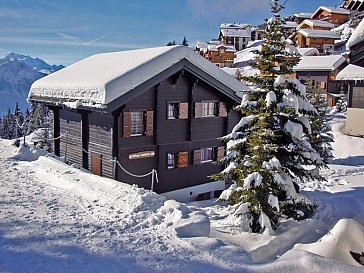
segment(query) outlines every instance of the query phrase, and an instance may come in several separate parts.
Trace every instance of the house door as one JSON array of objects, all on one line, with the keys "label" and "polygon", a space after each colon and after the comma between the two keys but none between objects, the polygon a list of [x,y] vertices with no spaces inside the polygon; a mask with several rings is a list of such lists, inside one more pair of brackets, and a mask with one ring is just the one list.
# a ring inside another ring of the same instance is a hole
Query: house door
[{"label": "house door", "polygon": [[91,156],[91,172],[94,174],[101,176],[102,174],[102,155],[100,154],[92,153]]}]

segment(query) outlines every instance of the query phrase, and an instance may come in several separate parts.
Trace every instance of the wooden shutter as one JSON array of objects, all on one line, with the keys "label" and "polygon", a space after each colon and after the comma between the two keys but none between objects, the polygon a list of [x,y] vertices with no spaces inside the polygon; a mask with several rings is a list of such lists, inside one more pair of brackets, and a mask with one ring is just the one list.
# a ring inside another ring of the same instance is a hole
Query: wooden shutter
[{"label": "wooden shutter", "polygon": [[225,147],[223,146],[219,146],[221,147],[217,147],[217,155],[216,153],[217,157],[216,160],[218,161],[222,159],[224,157],[225,153]]},{"label": "wooden shutter", "polygon": [[147,111],[146,118],[146,136],[153,136],[153,132],[154,116],[154,112],[152,111]]},{"label": "wooden shutter", "polygon": [[195,118],[200,118],[202,117],[203,107],[203,103],[201,102],[195,102]]},{"label": "wooden shutter", "polygon": [[188,103],[179,103],[179,119],[188,119]]},{"label": "wooden shutter", "polygon": [[226,117],[228,116],[227,103],[225,102],[220,102],[219,105],[219,117]]},{"label": "wooden shutter", "polygon": [[93,174],[101,176],[102,174],[102,155],[100,154],[91,153],[91,171]]},{"label": "wooden shutter", "polygon": [[178,155],[178,168],[184,168],[188,167],[188,152],[179,152]]},{"label": "wooden shutter", "polygon": [[123,115],[123,137],[126,138],[131,137],[131,113],[129,112],[124,112]]},{"label": "wooden shutter", "polygon": [[201,151],[199,148],[198,150],[194,150],[193,153],[193,165],[196,165],[201,164]]}]

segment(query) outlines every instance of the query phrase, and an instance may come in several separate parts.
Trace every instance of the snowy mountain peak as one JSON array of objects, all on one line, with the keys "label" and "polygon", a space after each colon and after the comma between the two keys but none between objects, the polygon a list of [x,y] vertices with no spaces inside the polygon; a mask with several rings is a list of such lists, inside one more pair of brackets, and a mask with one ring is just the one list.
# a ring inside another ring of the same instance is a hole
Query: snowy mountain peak
[{"label": "snowy mountain peak", "polygon": [[28,55],[23,55],[12,52],[11,52],[4,58],[5,62],[10,62],[19,61],[25,64],[33,69],[37,71],[45,74],[49,74],[64,68],[64,66],[62,65],[51,65],[47,63],[43,60],[39,58],[38,57],[34,58]]}]

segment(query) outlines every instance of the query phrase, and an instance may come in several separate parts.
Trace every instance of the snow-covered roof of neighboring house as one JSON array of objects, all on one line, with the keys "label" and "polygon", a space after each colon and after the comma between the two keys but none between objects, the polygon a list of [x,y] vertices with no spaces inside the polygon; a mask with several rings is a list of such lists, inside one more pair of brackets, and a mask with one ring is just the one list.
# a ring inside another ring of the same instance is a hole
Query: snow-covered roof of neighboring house
[{"label": "snow-covered roof of neighboring house", "polygon": [[297,18],[308,18],[306,19],[310,18],[312,18],[310,17],[314,14],[312,13],[299,13],[292,15]]},{"label": "snow-covered roof of neighboring house", "polygon": [[224,47],[225,48],[227,52],[236,52],[236,48],[234,46],[230,46],[222,44],[216,45],[210,45],[212,44],[208,45],[207,49],[210,51],[217,51],[222,47]]},{"label": "snow-covered roof of neighboring house", "polygon": [[330,55],[326,56],[302,56],[298,64],[292,68],[295,71],[331,71],[335,70],[345,63],[346,59],[343,56],[339,55]]},{"label": "snow-covered roof of neighboring house", "polygon": [[284,28],[296,28],[298,25],[296,22],[292,21],[286,21],[283,25]]},{"label": "snow-covered roof of neighboring house", "polygon": [[162,47],[107,53],[97,54],[75,63],[63,69],[34,82],[28,96],[29,100],[54,102],[61,105],[76,107],[106,108],[117,99],[123,100],[127,98],[129,91],[143,89],[147,86],[151,88],[164,78],[160,79],[162,71],[167,77],[176,73],[182,69],[193,72],[198,71],[202,71],[199,75],[210,84],[229,97],[237,99],[236,93],[242,90],[246,90],[246,86],[226,73],[216,66],[189,48],[184,46],[168,46]]},{"label": "snow-covered roof of neighboring house", "polygon": [[250,37],[250,33],[245,29],[233,28],[222,28],[220,29],[222,36],[227,37],[233,37],[246,38]]},{"label": "snow-covered roof of neighboring house", "polygon": [[336,26],[335,25],[331,23],[326,21],[316,20],[309,19],[305,19],[297,28],[299,29],[303,27],[302,26],[306,24],[313,27],[323,27],[332,29]]},{"label": "snow-covered roof of neighboring house", "polygon": [[340,39],[341,37],[340,35],[329,30],[321,30],[305,29],[301,29],[296,33],[299,33],[306,37],[313,38],[325,38]]},{"label": "snow-covered roof of neighboring house", "polygon": [[364,79],[364,68],[362,67],[351,64],[350,64],[346,67],[341,71],[340,71],[336,77],[336,80],[351,81],[363,81]]},{"label": "snow-covered roof of neighboring house", "polygon": [[297,48],[298,51],[301,56],[319,56],[320,54],[317,48]]},{"label": "snow-covered roof of neighboring house", "polygon": [[196,48],[199,49],[203,49],[208,48],[208,44],[204,42],[199,42],[196,44]]},{"label": "snow-covered roof of neighboring house", "polygon": [[262,49],[261,48],[261,43],[255,46],[252,46],[243,50],[239,51],[235,53],[234,64],[242,64],[249,65],[249,63],[255,61],[257,55],[251,51]]},{"label": "snow-covered roof of neighboring house", "polygon": [[220,26],[220,28],[246,28],[251,26],[249,24],[241,23],[222,23]]},{"label": "snow-covered roof of neighboring house", "polygon": [[346,47],[348,50],[355,45],[363,41],[364,41],[364,19],[362,19],[358,26],[355,29],[347,42]]},{"label": "snow-covered roof of neighboring house", "polygon": [[311,18],[315,18],[315,16],[323,10],[331,13],[342,14],[346,15],[350,15],[350,11],[347,10],[343,8],[337,7],[320,6],[313,14],[311,17]]}]

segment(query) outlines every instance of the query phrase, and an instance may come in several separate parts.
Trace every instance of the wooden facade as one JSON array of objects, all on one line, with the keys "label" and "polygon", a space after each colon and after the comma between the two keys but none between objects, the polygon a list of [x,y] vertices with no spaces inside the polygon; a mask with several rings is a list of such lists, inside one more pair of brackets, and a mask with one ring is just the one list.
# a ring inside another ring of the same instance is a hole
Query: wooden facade
[{"label": "wooden facade", "polygon": [[318,20],[326,21],[336,25],[339,25],[344,23],[347,22],[350,14],[350,12],[346,13],[344,9],[340,9],[343,11],[339,11],[331,10],[325,7],[321,7],[312,15],[311,19]]},{"label": "wooden facade", "polygon": [[362,41],[350,47],[350,57],[349,55],[350,62],[351,64],[359,66],[364,67],[364,41]]},{"label": "wooden facade", "polygon": [[[229,133],[241,117],[237,112],[230,109],[238,102],[226,96],[192,73],[181,70],[175,74],[162,80],[154,86],[145,90],[110,113],[94,111],[52,107],[56,117],[54,125],[55,130],[59,136],[68,132],[67,138],[62,138],[55,143],[61,148],[55,150],[57,155],[64,156],[67,148],[67,158],[69,162],[78,164],[98,175],[113,178],[113,164],[112,159],[116,158],[125,169],[134,174],[145,174],[154,169],[158,171],[159,183],[154,184],[154,191],[161,193],[210,182],[209,176],[221,171],[223,167],[213,164],[224,155],[224,144],[217,139]],[[136,184],[147,189],[151,189],[151,177],[138,178],[131,176],[117,166],[115,176],[117,180],[132,184]],[[132,112],[142,112],[144,121],[143,132],[139,135],[131,135],[130,121]],[[173,118],[168,117],[168,108],[170,104],[179,105],[179,115]],[[214,112],[207,115],[203,111],[204,103],[214,104]],[[169,154],[176,155],[177,164],[173,167],[168,166]],[[202,158],[204,150],[213,153],[211,158]]]},{"label": "wooden facade", "polygon": [[321,53],[325,52],[327,50],[333,50],[334,48],[335,41],[336,39],[328,37],[317,37],[311,37],[303,32],[299,31],[294,34],[292,38],[295,43],[296,46],[302,48],[316,48]]},{"label": "wooden facade", "polygon": [[235,54],[236,50],[232,50],[231,47],[228,47],[224,45],[220,45],[216,46],[213,46],[212,50],[210,45],[204,52],[201,52],[203,57],[215,64],[221,68],[226,67],[233,67]]}]

